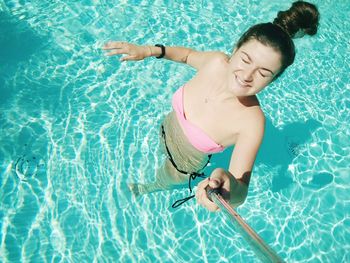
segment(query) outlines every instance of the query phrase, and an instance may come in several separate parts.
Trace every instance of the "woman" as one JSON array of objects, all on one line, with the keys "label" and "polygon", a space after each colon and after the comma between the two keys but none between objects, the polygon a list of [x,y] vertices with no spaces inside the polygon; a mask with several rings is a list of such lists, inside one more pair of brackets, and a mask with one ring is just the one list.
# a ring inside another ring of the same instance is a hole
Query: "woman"
[{"label": "woman", "polygon": [[[105,45],[104,49],[109,51],[108,55],[127,54],[121,61],[136,60],[141,60],[147,57],[154,56],[188,64],[197,70],[196,75],[188,82],[174,93],[172,102],[174,110],[167,115],[161,127],[161,132],[164,149],[168,156],[162,168],[158,170],[156,183],[147,185],[133,185],[132,190],[139,194],[164,189],[168,189],[173,185],[181,184],[188,180],[191,192],[191,179],[204,174],[200,172],[208,162],[212,153],[220,152],[227,147],[235,144],[228,171],[220,168],[214,169],[209,178],[205,179],[199,183],[196,193],[197,202],[211,211],[215,211],[219,208],[207,198],[206,187],[218,188],[222,195],[234,208],[243,203],[246,198],[253,165],[260,145],[263,139],[265,118],[256,95],[270,83],[283,73],[286,68],[294,62],[295,50],[292,38],[306,34],[313,35],[317,32],[319,14],[315,5],[301,1],[297,1],[286,11],[281,11],[272,23],[257,24],[249,29],[241,37],[236,45],[231,57],[221,52],[201,52],[182,47],[166,47],[162,45],[150,46],[140,46],[123,42],[111,42]],[[176,206],[189,199],[191,197],[181,200]]]}]

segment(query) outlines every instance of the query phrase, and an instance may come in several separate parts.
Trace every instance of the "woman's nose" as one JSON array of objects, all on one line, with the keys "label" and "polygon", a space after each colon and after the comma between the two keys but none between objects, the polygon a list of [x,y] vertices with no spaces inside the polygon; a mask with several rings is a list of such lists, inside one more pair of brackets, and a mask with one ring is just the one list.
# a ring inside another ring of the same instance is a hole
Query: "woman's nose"
[{"label": "woman's nose", "polygon": [[246,68],[243,73],[243,80],[246,82],[251,82],[253,80],[253,76],[254,70],[253,68]]}]

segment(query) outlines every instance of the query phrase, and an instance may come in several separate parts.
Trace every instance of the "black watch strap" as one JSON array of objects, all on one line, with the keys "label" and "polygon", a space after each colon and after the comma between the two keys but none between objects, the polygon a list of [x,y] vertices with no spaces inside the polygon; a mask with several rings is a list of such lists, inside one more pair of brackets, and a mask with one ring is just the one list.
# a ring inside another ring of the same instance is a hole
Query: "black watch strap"
[{"label": "black watch strap", "polygon": [[154,46],[162,48],[161,49],[161,54],[155,58],[159,59],[162,58],[165,56],[165,46],[161,44],[157,44]]}]

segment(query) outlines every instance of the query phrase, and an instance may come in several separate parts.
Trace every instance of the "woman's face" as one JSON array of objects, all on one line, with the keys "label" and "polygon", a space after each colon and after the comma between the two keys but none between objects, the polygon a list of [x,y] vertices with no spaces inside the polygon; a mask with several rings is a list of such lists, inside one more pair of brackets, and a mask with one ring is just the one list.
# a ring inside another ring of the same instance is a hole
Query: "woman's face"
[{"label": "woman's face", "polygon": [[228,82],[230,88],[234,93],[238,97],[255,95],[270,83],[281,68],[281,54],[270,47],[264,45],[254,39],[242,45],[239,49],[235,50],[229,62]]}]

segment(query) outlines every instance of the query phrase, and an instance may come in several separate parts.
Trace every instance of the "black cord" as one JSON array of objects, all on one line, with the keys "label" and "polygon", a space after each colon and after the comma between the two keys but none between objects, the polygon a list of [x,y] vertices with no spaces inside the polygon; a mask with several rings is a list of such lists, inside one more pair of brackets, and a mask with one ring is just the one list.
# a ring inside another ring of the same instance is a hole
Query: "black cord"
[{"label": "black cord", "polygon": [[[192,172],[190,173],[179,169],[174,160],[167,145],[166,140],[166,135],[164,130],[164,126],[162,125],[161,127],[162,131],[162,135],[164,139],[165,146],[168,156],[168,158],[176,170],[181,173],[189,176],[188,186],[190,194],[192,194],[192,190],[191,181],[197,179],[195,178],[199,177],[203,178],[207,176],[203,173],[204,172],[200,173],[198,172],[202,170],[209,164],[212,154],[208,155],[208,160],[206,164],[197,172]],[[178,200],[173,203],[172,208],[176,208],[194,197],[195,197],[195,195],[191,195],[189,196]]]}]

